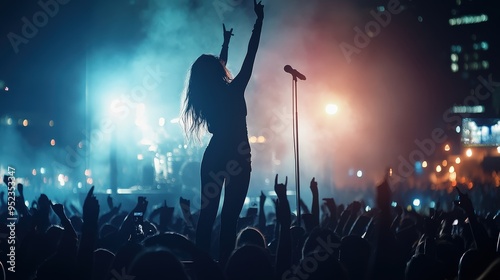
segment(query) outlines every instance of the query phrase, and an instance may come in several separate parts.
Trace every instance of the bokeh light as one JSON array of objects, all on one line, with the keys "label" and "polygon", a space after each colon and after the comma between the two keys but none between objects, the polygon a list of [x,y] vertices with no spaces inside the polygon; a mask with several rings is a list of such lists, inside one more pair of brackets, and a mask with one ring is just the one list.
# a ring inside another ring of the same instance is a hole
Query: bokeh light
[{"label": "bokeh light", "polygon": [[338,106],[335,104],[327,104],[325,108],[325,112],[330,115],[335,115],[338,111]]}]

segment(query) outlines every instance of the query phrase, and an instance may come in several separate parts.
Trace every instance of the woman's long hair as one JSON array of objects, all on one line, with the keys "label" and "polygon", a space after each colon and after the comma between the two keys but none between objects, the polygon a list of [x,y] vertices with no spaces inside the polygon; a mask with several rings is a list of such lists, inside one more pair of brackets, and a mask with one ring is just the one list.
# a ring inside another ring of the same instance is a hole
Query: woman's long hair
[{"label": "woman's long hair", "polygon": [[188,140],[193,140],[200,142],[203,135],[210,124],[210,122],[219,109],[217,106],[221,97],[227,88],[227,85],[231,80],[230,74],[217,57],[213,55],[203,54],[193,64],[188,74],[184,91],[184,97],[182,106],[181,121]]}]

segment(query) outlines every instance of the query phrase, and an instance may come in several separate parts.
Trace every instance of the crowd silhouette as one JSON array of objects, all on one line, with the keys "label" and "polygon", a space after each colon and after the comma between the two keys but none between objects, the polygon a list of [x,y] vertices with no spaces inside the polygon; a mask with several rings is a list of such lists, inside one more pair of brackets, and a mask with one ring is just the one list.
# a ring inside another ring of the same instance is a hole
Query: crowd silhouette
[{"label": "crowd silhouette", "polygon": [[[117,202],[117,196],[107,195],[106,205],[101,205],[94,194],[94,187],[90,188],[80,209],[71,205],[53,203],[44,193],[28,208],[24,203],[24,186],[16,183],[15,272],[11,270],[10,258],[11,244],[6,237],[10,235],[8,203],[2,199],[1,206],[0,273],[1,279],[79,279],[83,280],[142,279],[358,279],[500,279],[499,222],[497,215],[488,212],[478,215],[468,195],[457,187],[453,197],[457,197],[450,211],[443,211],[439,205],[424,212],[393,206],[393,195],[387,178],[375,188],[375,206],[367,212],[363,201],[353,201],[346,206],[336,204],[335,198],[324,198],[321,204],[318,192],[318,184],[313,177],[310,184],[312,199],[310,212],[306,202],[302,202],[303,217],[301,226],[291,211],[286,191],[289,187],[287,181],[281,184],[276,174],[274,189],[277,197],[269,198],[261,192],[258,212],[239,218],[229,257],[223,261],[217,246],[218,238],[212,238],[208,249],[195,243],[197,222],[202,217],[200,210],[192,211],[189,199],[179,198],[180,215],[174,215],[173,207],[163,205],[153,208],[145,197],[138,196],[135,207],[126,212]],[[220,236],[223,219],[216,219],[212,236]],[[271,198],[275,211],[265,213],[264,204]],[[14,185],[7,176],[3,178],[6,185]]]}]

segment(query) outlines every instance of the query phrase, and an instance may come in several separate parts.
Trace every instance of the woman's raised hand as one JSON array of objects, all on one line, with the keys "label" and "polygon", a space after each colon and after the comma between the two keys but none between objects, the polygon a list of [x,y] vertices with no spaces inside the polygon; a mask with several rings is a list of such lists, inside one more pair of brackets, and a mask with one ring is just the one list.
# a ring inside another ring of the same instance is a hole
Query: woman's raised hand
[{"label": "woman's raised hand", "polygon": [[259,19],[263,19],[264,17],[264,5],[261,4],[261,2],[260,0],[257,4],[256,0],[254,0],[254,10],[256,14]]}]

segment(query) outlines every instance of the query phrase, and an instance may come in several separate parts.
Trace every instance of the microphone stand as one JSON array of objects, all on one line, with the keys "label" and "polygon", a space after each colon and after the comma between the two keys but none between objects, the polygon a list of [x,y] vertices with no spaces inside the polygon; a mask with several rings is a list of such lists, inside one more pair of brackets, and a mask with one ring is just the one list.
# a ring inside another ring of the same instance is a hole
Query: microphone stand
[{"label": "microphone stand", "polygon": [[292,104],[293,136],[294,152],[295,166],[295,170],[296,192],[296,200],[297,218],[297,222],[298,226],[301,226],[301,219],[300,196],[300,178],[299,155],[299,146],[298,123],[298,118],[297,95],[297,75],[292,74],[293,79],[292,80]]}]

